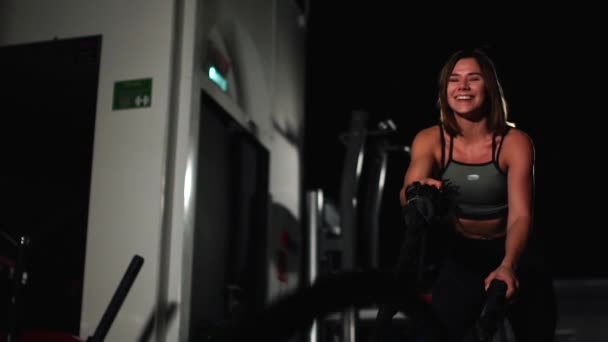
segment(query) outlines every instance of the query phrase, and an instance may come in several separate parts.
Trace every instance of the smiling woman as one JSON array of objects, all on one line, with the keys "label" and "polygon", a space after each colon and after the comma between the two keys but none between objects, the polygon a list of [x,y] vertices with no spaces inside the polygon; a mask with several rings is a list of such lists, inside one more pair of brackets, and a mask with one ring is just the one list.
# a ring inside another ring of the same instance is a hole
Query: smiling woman
[{"label": "smiling woman", "polygon": [[[518,130],[525,131],[534,143],[534,224],[532,233],[535,244],[546,251],[544,261],[557,281],[607,279],[608,273],[605,263],[608,253],[604,239],[597,238],[605,207],[603,201],[581,195],[586,188],[601,196],[608,193],[608,183],[588,174],[594,170],[591,165],[605,159],[604,126],[598,123],[605,116],[600,109],[605,98],[606,54],[599,45],[602,20],[593,20],[587,8],[582,16],[572,7],[568,7],[568,17],[580,17],[582,24],[575,27],[563,24],[563,17],[555,16],[550,18],[530,12],[518,17],[517,25],[501,25],[493,15],[457,20],[451,11],[452,20],[442,20],[436,11],[404,11],[389,6],[357,5],[341,6],[329,2],[311,0],[308,45],[307,104],[305,152],[305,181],[308,188],[322,187],[327,197],[337,198],[341,164],[334,162],[343,158],[341,146],[336,138],[347,128],[349,112],[359,109],[367,110],[371,123],[389,117],[396,122],[398,143],[410,143],[420,128],[434,126],[437,122],[436,76],[446,55],[456,47],[482,46],[494,61],[509,108],[509,119],[516,123]],[[388,264],[396,259],[399,224],[394,223],[399,219],[397,196],[409,158],[392,156],[397,165],[389,164],[387,178],[386,194],[382,210],[380,231],[386,238],[380,248]],[[469,160],[461,157],[464,139],[455,138],[452,164]],[[464,172],[465,184],[479,182],[485,174]],[[514,131],[510,131],[503,146],[496,140],[499,159],[505,156],[508,141]],[[485,148],[478,149],[487,153],[486,161],[490,161],[491,139],[487,139]],[[463,29],[473,25],[478,28],[473,35],[461,34]],[[426,36],[420,33],[433,29],[447,34]],[[577,312],[576,321],[596,318]],[[513,34],[514,27],[524,30],[525,34]],[[449,153],[450,140],[446,138],[446,160]],[[411,20],[414,16],[428,25]],[[600,331],[588,332],[601,336]]]},{"label": "smiling woman", "polygon": [[439,74],[439,102],[441,123],[421,130],[414,138],[411,150],[411,161],[405,173],[400,204],[405,208],[409,206],[408,189],[417,183],[441,188],[447,182],[456,187],[456,214],[451,224],[453,233],[446,256],[432,285],[433,309],[438,319],[429,324],[428,334],[439,341],[446,339],[460,341],[479,313],[489,285],[495,279],[507,283],[507,299],[518,298],[509,308],[507,314],[518,341],[553,341],[555,326],[555,306],[551,279],[547,276],[532,235],[532,197],[534,185],[534,149],[532,140],[526,133],[507,121],[507,106],[493,62],[484,51],[477,49],[453,52]]}]

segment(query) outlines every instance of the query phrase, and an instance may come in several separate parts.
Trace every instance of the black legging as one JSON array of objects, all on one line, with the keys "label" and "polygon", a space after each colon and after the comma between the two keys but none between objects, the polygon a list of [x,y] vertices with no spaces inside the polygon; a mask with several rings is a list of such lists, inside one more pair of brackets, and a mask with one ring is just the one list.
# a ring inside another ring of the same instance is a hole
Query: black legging
[{"label": "black legging", "polygon": [[[505,238],[486,240],[468,239],[457,233],[452,242],[452,246],[433,285],[432,292],[432,308],[438,320],[429,324],[431,341],[460,342],[479,316],[485,299],[484,280],[500,263],[504,255]],[[507,315],[512,326],[517,341],[549,342],[554,340],[556,320],[556,311],[555,296],[551,278],[546,271],[539,255],[533,253],[533,247],[531,243],[526,252],[522,255],[516,272],[520,283],[520,287],[508,308]]]}]

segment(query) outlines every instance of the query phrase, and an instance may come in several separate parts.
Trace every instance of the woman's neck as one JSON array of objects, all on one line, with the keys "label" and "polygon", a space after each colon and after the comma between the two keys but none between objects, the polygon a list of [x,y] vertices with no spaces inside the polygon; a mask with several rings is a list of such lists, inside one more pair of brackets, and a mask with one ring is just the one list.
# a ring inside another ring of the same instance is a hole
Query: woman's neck
[{"label": "woman's neck", "polygon": [[492,133],[488,130],[487,123],[487,119],[485,118],[475,121],[468,120],[462,117],[456,116],[457,123],[461,129],[461,136],[464,140],[471,141],[477,141],[482,140],[487,138]]}]

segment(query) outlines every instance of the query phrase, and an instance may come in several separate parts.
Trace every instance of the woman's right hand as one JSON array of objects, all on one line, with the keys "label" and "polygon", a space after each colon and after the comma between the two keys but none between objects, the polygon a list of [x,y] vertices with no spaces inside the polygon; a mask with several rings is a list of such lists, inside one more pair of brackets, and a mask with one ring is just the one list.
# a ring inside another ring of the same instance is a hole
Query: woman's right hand
[{"label": "woman's right hand", "polygon": [[[423,185],[430,185],[434,186],[439,189],[441,189],[442,185],[442,181],[434,178],[427,177],[427,178],[422,179],[417,181],[418,182]],[[400,203],[402,207],[406,207],[405,206],[407,202],[406,195],[406,191],[407,187],[416,181],[412,182],[406,185],[404,185],[400,191]]]},{"label": "woman's right hand", "polygon": [[439,189],[441,189],[442,183],[442,181],[434,178],[426,178],[419,181],[422,185],[432,185],[438,188]]}]

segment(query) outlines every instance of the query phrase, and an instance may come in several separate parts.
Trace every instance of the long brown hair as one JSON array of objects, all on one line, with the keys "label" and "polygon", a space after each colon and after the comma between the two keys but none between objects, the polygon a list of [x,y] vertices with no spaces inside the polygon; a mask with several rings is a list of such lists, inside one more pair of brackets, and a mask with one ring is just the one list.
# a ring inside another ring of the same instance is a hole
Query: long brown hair
[{"label": "long brown hair", "polygon": [[456,121],[454,113],[448,104],[447,97],[447,87],[450,76],[456,63],[463,58],[474,58],[478,63],[480,67],[482,76],[485,82],[486,100],[484,105],[484,109],[488,118],[487,123],[489,130],[498,134],[503,134],[512,123],[508,122],[508,112],[507,103],[504,97],[503,91],[495,69],[494,64],[488,55],[482,49],[467,49],[457,51],[450,56],[440,71],[438,82],[438,104],[440,111],[440,118],[448,134],[455,136],[462,134],[461,129]]}]

